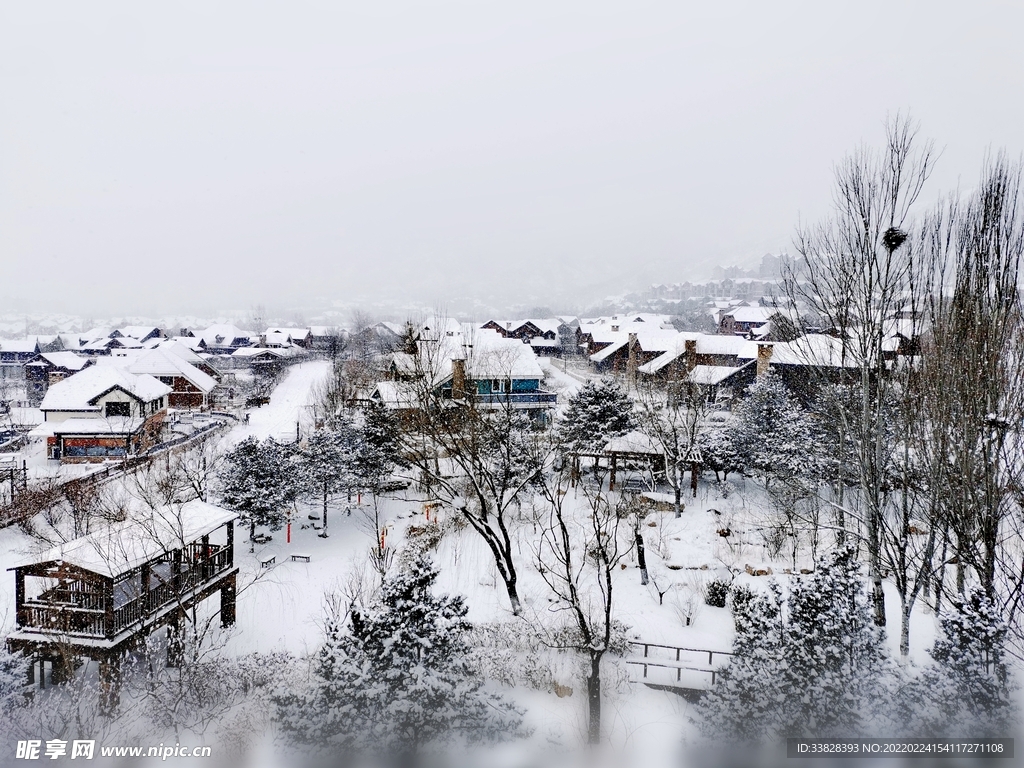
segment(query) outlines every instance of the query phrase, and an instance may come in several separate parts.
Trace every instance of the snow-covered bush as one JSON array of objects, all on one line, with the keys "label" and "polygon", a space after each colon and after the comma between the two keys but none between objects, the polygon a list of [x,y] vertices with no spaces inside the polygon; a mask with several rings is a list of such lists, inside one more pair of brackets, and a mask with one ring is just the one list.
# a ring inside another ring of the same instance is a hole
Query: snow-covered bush
[{"label": "snow-covered bush", "polygon": [[731,583],[720,579],[713,579],[704,587],[704,595],[705,603],[709,606],[723,608],[725,607]]}]

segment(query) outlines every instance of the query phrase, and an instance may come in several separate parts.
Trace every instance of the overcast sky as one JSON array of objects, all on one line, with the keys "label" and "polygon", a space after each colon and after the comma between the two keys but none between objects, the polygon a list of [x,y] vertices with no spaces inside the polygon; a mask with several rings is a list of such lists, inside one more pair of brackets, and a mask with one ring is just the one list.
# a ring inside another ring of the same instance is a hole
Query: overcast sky
[{"label": "overcast sky", "polygon": [[937,186],[971,185],[987,147],[1024,150],[1024,2],[791,2],[556,2],[253,2],[68,2],[0,0],[0,305],[91,313],[285,305],[386,296],[429,303],[476,295],[497,301],[616,292],[639,284],[701,278],[710,262],[743,263],[790,246],[795,224],[826,212],[832,163],[860,142],[879,143],[885,114],[908,109],[944,151],[934,178]]}]

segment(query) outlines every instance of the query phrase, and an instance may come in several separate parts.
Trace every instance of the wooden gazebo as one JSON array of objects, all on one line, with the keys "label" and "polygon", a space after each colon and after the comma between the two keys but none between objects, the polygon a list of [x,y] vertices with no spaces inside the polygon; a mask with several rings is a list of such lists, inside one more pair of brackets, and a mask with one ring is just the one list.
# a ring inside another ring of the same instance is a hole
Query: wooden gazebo
[{"label": "wooden gazebo", "polygon": [[7,639],[8,649],[32,656],[28,682],[34,683],[37,663],[42,685],[47,661],[51,664],[51,680],[68,679],[82,657],[99,661],[102,709],[110,711],[119,704],[120,658],[150,633],[166,624],[169,628],[168,665],[179,663],[181,624],[186,610],[220,591],[220,618],[224,627],[235,623],[236,576],[233,555],[235,513],[197,500],[156,510],[56,547],[15,568],[17,628]]}]

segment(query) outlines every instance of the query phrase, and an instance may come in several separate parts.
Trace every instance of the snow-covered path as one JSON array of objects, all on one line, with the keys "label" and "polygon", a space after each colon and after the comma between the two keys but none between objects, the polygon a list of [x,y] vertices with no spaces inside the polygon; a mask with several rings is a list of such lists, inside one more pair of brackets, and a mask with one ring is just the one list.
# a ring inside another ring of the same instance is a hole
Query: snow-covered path
[{"label": "snow-covered path", "polygon": [[235,444],[252,435],[260,439],[271,437],[283,442],[291,442],[295,440],[297,422],[301,424],[302,434],[307,433],[313,422],[311,408],[315,387],[327,378],[330,372],[330,362],[325,360],[315,360],[295,365],[289,369],[284,379],[273,391],[269,405],[248,410],[250,417],[248,424],[240,424],[231,430],[227,437],[227,444]]}]

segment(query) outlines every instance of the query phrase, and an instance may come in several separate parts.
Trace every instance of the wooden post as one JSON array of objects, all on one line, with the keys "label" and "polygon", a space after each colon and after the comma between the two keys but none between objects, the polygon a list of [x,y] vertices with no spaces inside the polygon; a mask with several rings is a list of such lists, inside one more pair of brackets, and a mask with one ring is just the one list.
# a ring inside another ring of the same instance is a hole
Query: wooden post
[{"label": "wooden post", "polygon": [[182,632],[182,623],[184,618],[182,610],[177,610],[168,623],[167,640],[166,667],[171,668],[176,668],[180,667],[183,659],[184,652]]},{"label": "wooden post", "polygon": [[613,491],[615,486],[617,462],[617,454],[612,453],[610,463],[609,491]]},{"label": "wooden post", "polygon": [[26,618],[23,613],[23,606],[25,599],[25,573],[20,569],[15,570],[16,589],[15,593],[16,601],[16,621],[19,626],[23,626],[26,622]]},{"label": "wooden post", "polygon": [[119,706],[121,675],[119,655],[110,655],[101,659],[99,663],[100,698],[100,709],[101,713],[108,716],[114,713]]},{"label": "wooden post", "polygon": [[172,554],[172,583],[175,594],[180,594],[181,586],[182,554],[182,549],[175,549]]},{"label": "wooden post", "polygon": [[237,595],[236,580],[236,574],[232,573],[225,581],[220,593],[221,607],[221,619],[222,627],[228,627],[234,624],[236,620],[236,599]]},{"label": "wooden post", "polygon": [[143,616],[148,615],[153,607],[150,604],[151,574],[151,566],[149,562],[142,564],[140,577],[141,583],[141,611]]},{"label": "wooden post", "polygon": [[209,534],[201,536],[201,545],[202,549],[201,560],[201,577],[204,582],[212,576],[212,570],[210,560],[209,561],[210,553]]},{"label": "wooden post", "polygon": [[233,565],[234,531],[234,522],[230,520],[227,524],[227,567],[232,567]]},{"label": "wooden post", "polygon": [[102,585],[102,594],[104,610],[104,635],[109,638],[115,634],[114,615],[114,605],[113,582],[113,578],[103,578]]}]

